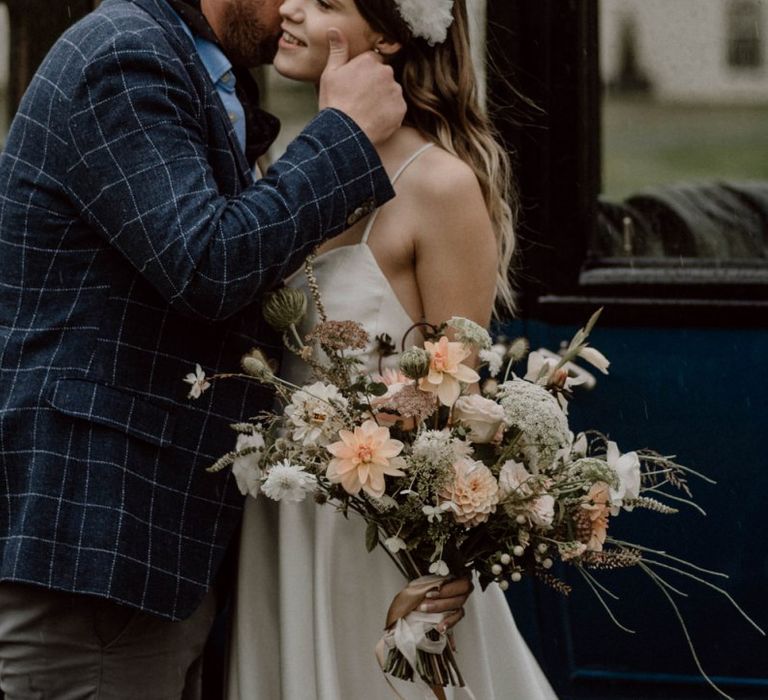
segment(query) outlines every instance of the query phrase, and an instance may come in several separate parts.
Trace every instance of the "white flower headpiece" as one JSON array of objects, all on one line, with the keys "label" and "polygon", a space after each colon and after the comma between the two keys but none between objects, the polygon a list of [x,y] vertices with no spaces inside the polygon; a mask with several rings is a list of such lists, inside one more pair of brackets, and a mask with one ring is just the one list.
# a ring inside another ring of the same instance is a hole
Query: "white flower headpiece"
[{"label": "white flower headpiece", "polygon": [[454,0],[394,0],[402,18],[408,26],[414,36],[423,38],[431,45],[443,43],[446,39],[448,30],[454,20],[452,12]]}]

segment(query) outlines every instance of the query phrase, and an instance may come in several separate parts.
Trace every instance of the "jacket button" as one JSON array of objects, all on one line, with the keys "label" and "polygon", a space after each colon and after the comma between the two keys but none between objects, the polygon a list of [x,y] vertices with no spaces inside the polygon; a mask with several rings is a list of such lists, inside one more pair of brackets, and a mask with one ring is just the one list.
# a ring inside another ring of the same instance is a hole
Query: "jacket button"
[{"label": "jacket button", "polygon": [[352,226],[365,217],[371,214],[375,208],[374,202],[372,199],[365,202],[354,210],[347,218],[347,225]]}]

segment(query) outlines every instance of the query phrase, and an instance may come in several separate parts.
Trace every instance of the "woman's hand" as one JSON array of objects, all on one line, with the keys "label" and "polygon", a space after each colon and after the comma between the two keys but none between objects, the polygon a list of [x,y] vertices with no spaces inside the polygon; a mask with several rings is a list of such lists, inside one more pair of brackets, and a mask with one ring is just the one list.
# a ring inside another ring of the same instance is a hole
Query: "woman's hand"
[{"label": "woman's hand", "polygon": [[438,590],[428,592],[417,610],[421,612],[430,613],[445,613],[444,621],[436,628],[441,634],[453,628],[465,615],[464,607],[474,587],[471,581],[467,578],[459,578],[446,583]]}]

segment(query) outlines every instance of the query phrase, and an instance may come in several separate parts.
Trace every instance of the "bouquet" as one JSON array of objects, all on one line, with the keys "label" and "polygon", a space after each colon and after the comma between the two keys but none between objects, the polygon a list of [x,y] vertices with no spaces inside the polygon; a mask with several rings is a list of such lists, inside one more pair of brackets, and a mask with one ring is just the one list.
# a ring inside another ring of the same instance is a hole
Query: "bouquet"
[{"label": "bouquet", "polygon": [[436,327],[420,323],[424,345],[407,348],[407,338],[402,339],[399,357],[390,338],[376,338],[380,372],[368,374],[358,356],[372,344],[364,328],[353,320],[328,320],[308,264],[307,270],[321,322],[303,338],[297,329],[309,302],[302,291],[284,287],[271,295],[263,306],[266,320],[284,334],[285,347],[312,367],[313,381],[301,387],[280,378],[258,348],[242,358],[242,374],[206,377],[199,365],[186,379],[195,398],[214,380],[241,375],[275,388],[276,408],[232,426],[238,435],[235,449],[218,460],[209,470],[232,468],[242,493],[287,502],[298,502],[310,496],[344,514],[359,514],[367,549],[382,547],[412,586],[392,606],[378,654],[382,668],[393,676],[434,687],[465,684],[440,624],[441,617],[413,612],[420,595],[448,577],[476,576],[483,588],[495,583],[505,590],[528,575],[567,595],[571,588],[556,572],[565,564],[576,569],[615,621],[606,600],[607,591],[592,572],[634,566],[656,583],[678,611],[663,573],[670,569],[725,593],[703,577],[710,572],[659,551],[609,536],[611,519],[643,508],[668,517],[682,504],[693,506],[687,479],[704,476],[650,449],[622,453],[616,444],[597,431],[574,435],[569,428],[567,410],[573,387],[589,376],[574,363],[580,358],[607,374],[610,362],[587,342],[600,311],[574,336],[560,357],[530,351],[525,338],[494,344],[486,329],[465,318],[456,317]]}]

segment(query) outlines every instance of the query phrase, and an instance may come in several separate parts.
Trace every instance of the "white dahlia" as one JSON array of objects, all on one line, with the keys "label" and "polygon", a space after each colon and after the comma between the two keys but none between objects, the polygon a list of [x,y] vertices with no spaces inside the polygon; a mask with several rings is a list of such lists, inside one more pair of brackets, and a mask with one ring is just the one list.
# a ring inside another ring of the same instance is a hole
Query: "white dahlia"
[{"label": "white dahlia", "polygon": [[295,392],[289,405],[284,408],[293,439],[305,446],[317,445],[324,446],[337,438],[338,431],[345,426],[338,410],[347,408],[348,402],[334,385],[317,382]]},{"label": "white dahlia", "polygon": [[286,459],[272,466],[263,482],[262,489],[263,493],[272,500],[290,502],[301,502],[306,498],[307,494],[315,490],[317,482],[315,476],[306,472],[303,467],[291,463]]}]

